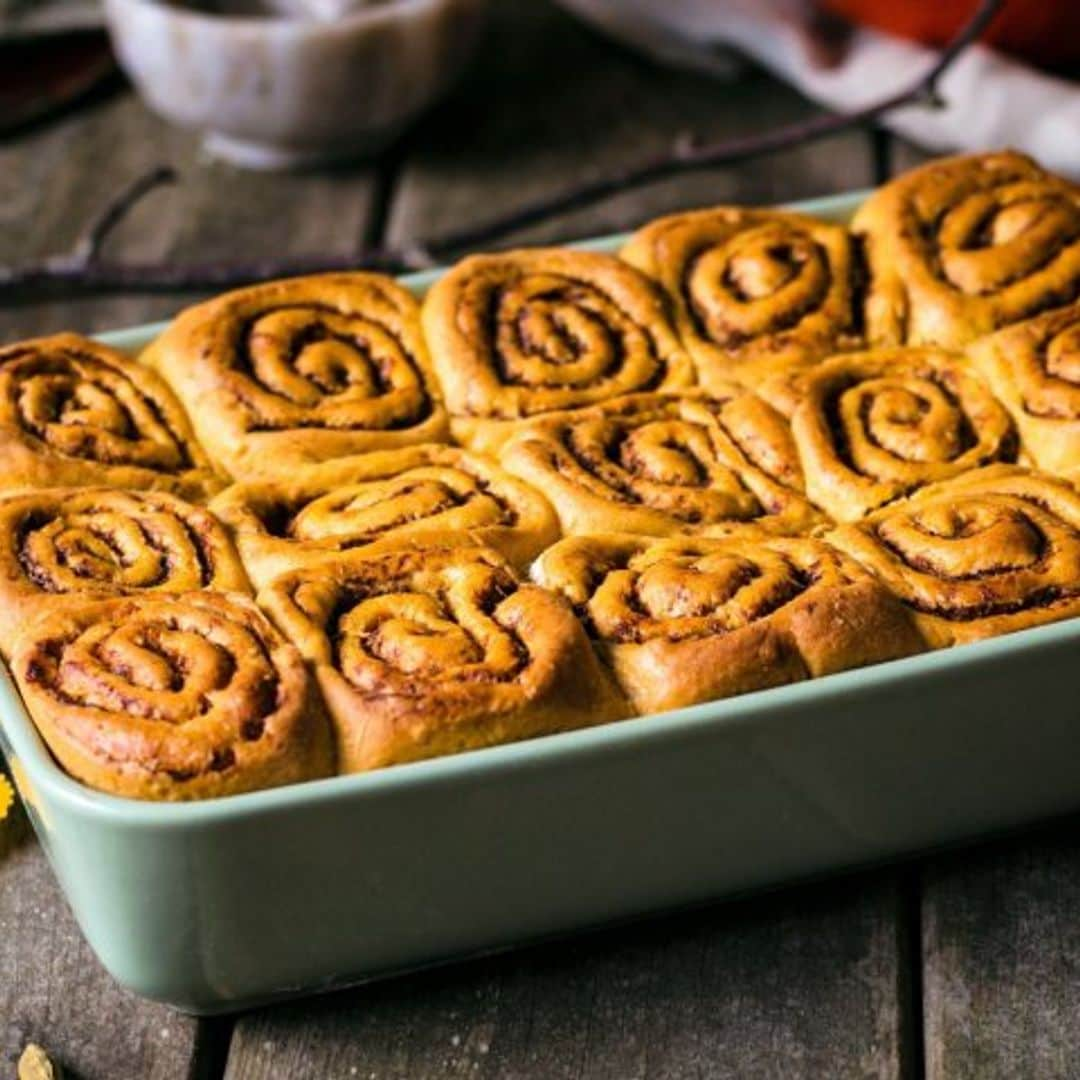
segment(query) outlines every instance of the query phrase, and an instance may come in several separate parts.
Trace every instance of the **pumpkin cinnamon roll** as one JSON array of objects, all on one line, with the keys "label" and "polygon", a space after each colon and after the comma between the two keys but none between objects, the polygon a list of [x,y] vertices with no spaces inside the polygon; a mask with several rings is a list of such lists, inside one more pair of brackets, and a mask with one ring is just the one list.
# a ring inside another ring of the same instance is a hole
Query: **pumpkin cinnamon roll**
[{"label": "pumpkin cinnamon roll", "polygon": [[711,390],[718,380],[734,378],[754,386],[778,364],[811,363],[861,343],[861,313],[856,288],[859,275],[851,235],[842,227],[792,213],[724,207],[666,216],[645,226],[632,237],[620,255],[660,283],[672,301],[677,330],[697,369],[700,384]]},{"label": "pumpkin cinnamon roll", "polygon": [[33,625],[17,642],[12,669],[30,715],[57,760],[70,775],[99,790],[140,799],[187,800],[222,796],[324,776],[332,773],[332,747],[325,711],[302,659],[247,598],[234,594],[201,592],[70,604]]},{"label": "pumpkin cinnamon roll", "polygon": [[257,586],[264,586],[280,573],[332,560],[338,553],[393,536],[403,538],[431,532],[454,531],[464,539],[494,547],[513,563],[523,567],[559,536],[558,520],[545,498],[486,458],[452,447],[430,444],[398,450],[377,452],[294,469],[278,480],[237,484],[227,489],[212,503],[212,509],[232,530],[245,564]]},{"label": "pumpkin cinnamon roll", "polygon": [[260,594],[260,601],[313,665],[335,726],[340,767],[345,771],[359,771],[529,738],[625,717],[629,709],[593,655],[584,631],[564,601],[534,585],[520,582],[506,561],[488,548],[462,546],[453,535],[438,543],[429,537],[415,544],[386,541],[315,568],[285,574]]},{"label": "pumpkin cinnamon roll", "polygon": [[182,408],[161,380],[118,351],[74,334],[59,334],[0,347],[0,488],[106,485],[124,488],[168,490],[198,500],[223,486],[195,438]]},{"label": "pumpkin cinnamon roll", "polygon": [[1041,169],[1034,161],[1017,153],[1003,152],[939,159],[903,175],[875,192],[857,213],[851,227],[864,238],[871,277],[866,306],[867,334],[873,343],[962,347],[977,337],[1080,297],[1080,187]]},{"label": "pumpkin cinnamon roll", "polygon": [[729,384],[727,398],[693,393],[628,395],[594,407],[553,414],[522,425],[502,450],[502,465],[545,493],[557,510],[564,533],[617,531],[658,536],[727,532],[734,524],[752,522],[776,532],[803,532],[825,520],[802,495],[803,477],[788,424],[770,406],[747,391]]},{"label": "pumpkin cinnamon roll", "polygon": [[235,477],[277,476],[285,468],[371,450],[442,440],[447,432],[446,417],[433,378],[419,323],[417,301],[388,276],[352,273],[319,275],[278,281],[231,292],[184,311],[150,348],[144,358],[164,376],[184,402],[208,451]]},{"label": "pumpkin cinnamon roll", "polygon": [[1049,312],[981,339],[969,347],[968,354],[999,398],[1010,410],[1018,428],[1023,448],[1035,464],[1053,472],[1071,472],[1080,468],[1080,302]]},{"label": "pumpkin cinnamon roll", "polygon": [[908,499],[877,511],[858,523],[842,526],[826,538],[874,571],[909,608],[928,643],[938,647],[967,642],[1080,615],[1080,495],[1069,483],[1014,466],[994,465],[927,488]]},{"label": "pumpkin cinnamon roll", "polygon": [[7,657],[18,633],[34,619],[68,606],[72,599],[100,599],[153,592],[179,593],[202,589],[248,591],[247,578],[226,529],[210,512],[164,492],[133,492],[101,488],[80,489],[54,488],[0,497],[0,650]]},{"label": "pumpkin cinnamon roll", "polygon": [[550,248],[471,256],[455,266],[432,287],[423,305],[423,323],[452,419],[454,436],[477,450],[493,450],[507,435],[512,420],[599,403],[621,393],[682,388],[693,383],[691,363],[678,341],[659,288],[638,271],[610,255]]},{"label": "pumpkin cinnamon roll", "polygon": [[614,534],[571,537],[550,548],[532,567],[535,581],[568,597],[636,709],[647,714],[784,684],[915,653],[924,648],[906,612],[879,582],[852,560],[820,541],[808,538],[778,538],[750,528],[724,538],[651,539]]},{"label": "pumpkin cinnamon roll", "polygon": [[1019,448],[1010,415],[960,357],[930,349],[884,348],[832,358],[799,378],[801,394],[792,416],[792,429],[806,473],[806,489],[811,500],[835,518],[849,521],[928,484],[995,461],[1014,461]]}]

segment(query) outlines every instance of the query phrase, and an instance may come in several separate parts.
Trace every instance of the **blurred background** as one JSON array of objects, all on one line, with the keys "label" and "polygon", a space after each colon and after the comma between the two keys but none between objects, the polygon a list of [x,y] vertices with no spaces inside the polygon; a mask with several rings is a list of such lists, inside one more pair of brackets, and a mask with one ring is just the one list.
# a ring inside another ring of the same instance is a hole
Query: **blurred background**
[{"label": "blurred background", "polygon": [[[133,178],[160,164],[173,166],[180,180],[147,196],[108,239],[107,254],[133,263],[272,257],[283,252],[347,254],[372,244],[403,247],[509,210],[525,201],[605,176],[678,146],[736,138],[871,104],[911,82],[976,8],[972,0],[825,0],[813,6],[799,0],[503,0],[192,0],[0,0],[0,265],[70,249],[89,218]],[[1033,152],[1049,167],[1080,176],[1080,5],[1074,0],[1006,0],[984,43],[965,51],[941,84],[947,108],[908,107],[888,115],[884,129],[856,129],[740,165],[674,177],[526,229],[506,242],[566,239],[629,227],[666,210],[726,201],[769,203],[864,187],[935,152],[1011,145]],[[43,304],[32,324],[97,330],[171,312],[188,295]]]}]

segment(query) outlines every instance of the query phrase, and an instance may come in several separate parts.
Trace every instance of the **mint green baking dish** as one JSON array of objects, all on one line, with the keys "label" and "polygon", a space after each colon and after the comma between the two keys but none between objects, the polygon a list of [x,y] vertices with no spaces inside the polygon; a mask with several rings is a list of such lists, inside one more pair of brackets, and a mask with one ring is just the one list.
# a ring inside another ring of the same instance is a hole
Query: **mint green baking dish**
[{"label": "mint green baking dish", "polygon": [[[1074,620],[1006,637],[665,714],[369,773],[187,805],[141,803],[89,791],[57,769],[6,677],[0,678],[0,741],[33,822],[83,932],[106,967],[133,991],[195,1013],[224,1012],[491,950],[650,911],[712,899],[957,841],[1080,808],[1080,724],[1075,714],[1080,621]],[[852,196],[801,205],[808,212],[844,218],[859,200]],[[152,326],[109,336],[114,343],[134,350],[154,333]],[[420,291],[432,278],[418,275],[408,281]]]}]

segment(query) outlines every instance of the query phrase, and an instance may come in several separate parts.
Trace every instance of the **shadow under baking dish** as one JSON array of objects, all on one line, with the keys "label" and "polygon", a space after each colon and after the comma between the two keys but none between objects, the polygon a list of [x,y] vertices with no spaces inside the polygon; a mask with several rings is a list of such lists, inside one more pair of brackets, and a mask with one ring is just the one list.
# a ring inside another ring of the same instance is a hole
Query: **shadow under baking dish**
[{"label": "shadow under baking dish", "polygon": [[[228,1012],[282,997],[331,988],[665,908],[717,898],[950,843],[1080,808],[1080,723],[1075,715],[1080,620],[1073,620],[969,645],[663,714],[376,771],[190,804],[153,804],[94,793],[57,768],[7,678],[0,679],[0,741],[35,826],[83,932],[109,971],[134,991],[196,1013]],[[811,213],[843,220],[860,200],[858,195],[799,205]],[[158,330],[145,327],[106,336],[114,345],[135,350]],[[436,274],[405,279],[421,292]],[[611,250],[618,237],[589,244]]]}]

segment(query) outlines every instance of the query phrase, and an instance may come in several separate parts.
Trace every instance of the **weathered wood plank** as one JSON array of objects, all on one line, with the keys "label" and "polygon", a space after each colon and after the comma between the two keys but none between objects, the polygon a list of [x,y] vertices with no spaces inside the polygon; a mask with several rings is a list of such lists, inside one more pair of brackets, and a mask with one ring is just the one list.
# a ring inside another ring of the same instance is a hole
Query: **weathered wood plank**
[{"label": "weathered wood plank", "polygon": [[[687,135],[715,139],[745,134],[807,117],[816,111],[803,98],[760,72],[750,72],[734,84],[663,69],[601,39],[546,2],[495,5],[492,26],[480,58],[453,97],[436,110],[409,144],[389,218],[389,241],[398,243],[433,237],[466,223],[483,221],[530,198],[561,190],[567,185],[644,159]],[[870,184],[873,166],[867,137],[858,131],[741,166],[672,178],[529,229],[514,239],[549,241],[618,230],[671,210],[729,201],[760,204],[829,193]]]},{"label": "weathered wood plank", "polygon": [[[0,145],[0,258],[8,259],[70,247],[88,217],[125,183],[160,162],[173,163],[183,174],[179,186],[152,195],[112,237],[113,251],[143,258],[309,249],[321,244],[340,252],[358,244],[369,226],[375,188],[372,170],[361,168],[315,177],[249,175],[201,159],[194,137],[162,125],[127,94],[40,132]],[[26,1041],[39,1041],[81,1080],[175,1080],[190,1075],[220,1075],[222,1055],[216,1029],[138,1000],[117,987],[92,956],[61,897],[42,852],[22,819],[14,826],[0,826],[0,1072],[14,1076],[14,1062]],[[65,329],[92,331],[165,316],[190,297],[119,297],[16,307],[0,311],[0,341]]]},{"label": "weathered wood plank", "polygon": [[287,1077],[291,1080],[380,1080],[535,1077],[547,1080],[604,1080],[785,1077],[889,1078],[910,1075],[902,1042],[904,992],[897,927],[902,900],[895,874],[885,874],[665,919],[270,1010],[240,1020],[234,1033],[226,1080]]},{"label": "weathered wood plank", "polygon": [[70,1074],[83,1080],[174,1080],[187,1076],[193,1061],[197,1034],[195,1021],[143,1002],[118,988],[96,962],[67,909],[46,860],[20,811],[13,821],[0,826],[0,1073],[14,1077],[16,1061],[24,1046],[31,1041],[41,1044]]},{"label": "weathered wood plank", "polygon": [[[0,258],[24,257],[69,249],[88,220],[126,183],[159,164],[172,164],[180,173],[180,183],[149,195],[109,239],[109,251],[140,259],[260,255],[286,250],[347,252],[359,246],[370,225],[375,190],[374,171],[363,166],[316,175],[276,175],[245,172],[204,158],[193,135],[167,126],[150,114],[132,95],[122,95],[87,113],[79,113],[39,133],[0,145]],[[190,295],[89,298],[15,308],[0,313],[0,337],[68,329],[90,332],[165,317],[193,299]]]},{"label": "weathered wood plank", "polygon": [[927,1074],[931,1080],[1008,1080],[1025,1076],[1047,1080],[1072,1080],[1080,1071],[1080,859],[1080,819],[1041,834],[987,846],[971,853],[935,861],[926,869],[923,905],[924,1002]]}]

